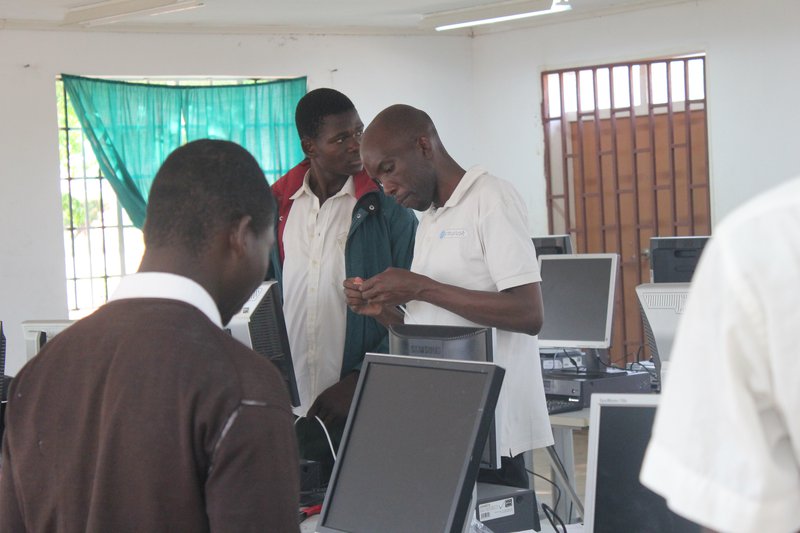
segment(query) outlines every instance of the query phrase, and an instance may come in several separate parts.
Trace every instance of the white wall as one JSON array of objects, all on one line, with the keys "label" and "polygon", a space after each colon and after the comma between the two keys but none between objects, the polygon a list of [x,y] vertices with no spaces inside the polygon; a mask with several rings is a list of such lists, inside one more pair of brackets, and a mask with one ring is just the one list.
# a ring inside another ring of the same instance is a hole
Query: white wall
[{"label": "white wall", "polygon": [[253,36],[210,36],[12,31],[0,31],[0,231],[0,320],[4,321],[8,347],[7,373],[14,375],[25,361],[20,322],[27,319],[67,318],[66,288],[61,218],[55,80],[58,73],[129,76],[308,76],[310,89],[329,85],[352,97],[365,123],[386,106],[403,101],[430,111],[456,158],[472,153],[470,119],[464,110],[470,108],[470,95],[462,89],[469,85],[472,70],[468,37],[429,37]]},{"label": "white wall", "polygon": [[718,219],[757,192],[800,173],[800,119],[797,102],[800,71],[796,67],[800,51],[800,2],[789,0],[701,0],[687,3],[594,19],[467,38],[454,37],[218,36],[107,34],[0,30],[0,292],[0,317],[6,324],[9,354],[8,371],[13,374],[23,362],[20,321],[32,318],[62,318],[67,316],[60,201],[54,78],[60,72],[87,75],[149,76],[235,76],[308,75],[310,88],[331,85],[352,97],[366,123],[384,106],[401,101],[423,108],[432,115],[449,151],[464,167],[481,162],[494,173],[515,181],[529,207],[532,233],[547,232],[543,171],[540,74],[542,70],[703,51],[707,52],[707,86],[713,219]]},{"label": "white wall", "polygon": [[473,45],[474,105],[480,134],[475,138],[476,156],[497,174],[514,179],[531,209],[532,233],[546,233],[547,226],[540,103],[542,99],[540,75],[543,70],[643,59],[703,51],[707,53],[707,86],[712,215],[715,221],[757,192],[800,173],[800,102],[798,98],[800,43],[800,2],[785,0],[704,0],[606,17],[475,37]]}]

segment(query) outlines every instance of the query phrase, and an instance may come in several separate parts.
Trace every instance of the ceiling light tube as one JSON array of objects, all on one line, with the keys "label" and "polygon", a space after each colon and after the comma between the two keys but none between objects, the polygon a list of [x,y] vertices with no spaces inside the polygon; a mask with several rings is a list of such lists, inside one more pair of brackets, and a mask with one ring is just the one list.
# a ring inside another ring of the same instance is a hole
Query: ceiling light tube
[{"label": "ceiling light tube", "polygon": [[114,23],[133,16],[148,15],[159,15],[197,8],[205,5],[199,0],[115,0],[72,9],[67,12],[63,22],[66,25],[82,25],[91,26]]},{"label": "ceiling light tube", "polygon": [[567,11],[572,7],[564,0],[530,0],[521,2],[507,2],[473,8],[445,12],[433,13],[424,17],[421,26],[428,28],[433,28],[437,31],[443,31],[516,20]]}]

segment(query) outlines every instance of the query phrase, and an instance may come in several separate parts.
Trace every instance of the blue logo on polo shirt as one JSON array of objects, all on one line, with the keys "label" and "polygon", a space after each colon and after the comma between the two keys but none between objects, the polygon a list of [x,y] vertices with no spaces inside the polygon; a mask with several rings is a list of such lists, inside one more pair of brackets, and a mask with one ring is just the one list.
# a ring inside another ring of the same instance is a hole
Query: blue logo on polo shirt
[{"label": "blue logo on polo shirt", "polygon": [[442,230],[439,234],[439,239],[458,238],[462,238],[466,236],[467,232],[465,229],[448,229],[446,230]]}]

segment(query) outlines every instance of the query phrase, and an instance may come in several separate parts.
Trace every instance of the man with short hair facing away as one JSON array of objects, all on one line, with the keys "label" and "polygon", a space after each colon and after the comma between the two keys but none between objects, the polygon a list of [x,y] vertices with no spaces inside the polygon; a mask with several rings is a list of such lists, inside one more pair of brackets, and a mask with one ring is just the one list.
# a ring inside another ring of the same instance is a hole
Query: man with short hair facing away
[{"label": "man with short hair facing away", "polygon": [[151,187],[144,230],[145,252],[138,272],[123,279],[109,302],[50,341],[14,378],[10,393],[0,481],[0,531],[59,532],[189,531],[298,532],[299,467],[288,394],[278,370],[267,360],[238,342],[222,329],[264,279],[274,238],[274,199],[257,161],[242,147],[226,141],[198,140],[177,149],[164,161]]},{"label": "man with short hair facing away", "polygon": [[[541,279],[533,245],[528,233],[526,207],[511,183],[493,176],[479,166],[465,170],[447,153],[430,117],[422,111],[406,105],[395,105],[381,111],[367,129],[362,142],[362,156],[366,170],[403,206],[424,212],[417,231],[413,264],[410,271],[393,268],[366,280],[350,279],[345,282],[348,303],[354,311],[376,317],[384,324],[407,322],[459,326],[488,326],[497,328],[495,362],[507,370],[498,402],[498,426],[502,465],[498,471],[482,470],[478,480],[526,488],[529,484],[522,453],[553,444],[553,439],[546,407],[536,336],[543,322],[543,307],[540,288]],[[395,306],[404,305],[406,313],[404,317]]]},{"label": "man with short hair facing away", "polygon": [[313,417],[318,416],[334,433],[334,442],[340,435],[349,410],[362,361],[366,352],[388,352],[387,329],[373,318],[349,312],[341,286],[346,277],[369,277],[391,267],[408,268],[411,263],[417,219],[412,211],[400,207],[379,188],[364,171],[359,150],[364,126],[353,104],[347,96],[333,89],[321,88],[307,93],[296,106],[296,124],[306,158],[272,186],[278,203],[277,244],[272,261],[276,276],[282,285],[285,313],[301,405],[294,413],[311,418],[297,423],[301,452],[308,458],[329,459],[328,443]]}]

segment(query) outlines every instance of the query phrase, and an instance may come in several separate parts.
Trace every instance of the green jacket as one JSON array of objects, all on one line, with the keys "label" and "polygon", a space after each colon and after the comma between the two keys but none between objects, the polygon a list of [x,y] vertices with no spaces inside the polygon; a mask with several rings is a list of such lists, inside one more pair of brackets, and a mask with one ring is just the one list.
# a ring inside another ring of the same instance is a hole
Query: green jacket
[{"label": "green jacket", "polygon": [[[357,202],[353,211],[345,249],[345,262],[346,276],[367,279],[391,267],[410,268],[413,256],[414,239],[418,221],[413,212],[398,205],[395,200],[387,196],[363,171],[353,177]],[[341,377],[359,368],[366,352],[388,352],[387,329],[372,318],[357,314],[347,309],[346,330]],[[271,274],[282,286],[283,246],[283,232],[292,204],[291,197],[302,185],[309,163],[304,160],[271,186],[278,205],[278,219],[276,225],[276,245],[273,249],[271,259]]]}]

